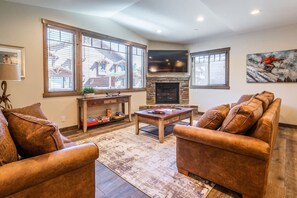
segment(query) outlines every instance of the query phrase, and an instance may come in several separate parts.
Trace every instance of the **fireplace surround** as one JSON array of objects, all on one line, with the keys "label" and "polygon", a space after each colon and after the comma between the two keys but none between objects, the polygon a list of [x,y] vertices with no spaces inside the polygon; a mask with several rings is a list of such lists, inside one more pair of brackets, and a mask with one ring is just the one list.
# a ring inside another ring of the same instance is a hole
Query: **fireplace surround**
[{"label": "fireplace surround", "polygon": [[[188,105],[189,103],[189,77],[187,76],[176,77],[160,76],[148,76],[147,79],[147,105],[164,104],[179,104]],[[178,86],[178,100],[174,102],[170,103],[170,102],[161,102],[156,100],[156,84],[169,84],[173,85],[174,84]]]},{"label": "fireplace surround", "polygon": [[156,104],[179,104],[179,83],[156,83],[156,97],[155,95],[156,100]]}]

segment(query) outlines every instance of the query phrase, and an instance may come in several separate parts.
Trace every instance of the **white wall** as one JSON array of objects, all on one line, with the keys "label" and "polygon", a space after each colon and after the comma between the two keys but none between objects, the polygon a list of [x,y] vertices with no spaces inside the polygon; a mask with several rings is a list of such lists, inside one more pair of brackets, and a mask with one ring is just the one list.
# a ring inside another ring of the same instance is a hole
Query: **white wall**
[{"label": "white wall", "polygon": [[234,36],[225,38],[211,39],[196,43],[188,46],[190,52],[194,52],[215,49],[227,47],[231,47],[230,56],[230,90],[200,89],[190,89],[190,104],[199,104],[199,111],[204,112],[211,107],[225,103],[230,103],[238,100],[239,97],[243,94],[260,92],[266,90],[274,92],[275,96],[282,98],[282,104],[281,109],[280,122],[290,124],[297,125],[297,83],[246,83],[246,55],[252,53],[267,52],[293,49],[297,49],[297,41],[296,37],[297,33],[297,25],[293,25],[284,27]]},{"label": "white wall", "polygon": [[[8,81],[8,93],[12,94],[10,98],[14,107],[20,107],[32,104],[38,102],[42,102],[42,108],[49,119],[56,123],[61,127],[73,126],[77,124],[77,108],[76,97],[66,97],[42,98],[43,90],[43,58],[42,27],[41,18],[43,18],[97,32],[119,38],[147,45],[147,40],[132,32],[124,28],[118,24],[108,19],[77,14],[48,9],[0,1],[0,44],[19,46],[25,47],[26,65],[26,78],[19,82]],[[136,93],[126,93],[132,95],[132,111],[136,111],[140,105],[144,105],[146,96],[145,92],[138,92]],[[66,116],[66,122],[61,122],[61,116]]]},{"label": "white wall", "polygon": [[148,48],[150,50],[187,50],[187,46],[180,44],[170,43],[166,42],[154,41],[149,41]]}]

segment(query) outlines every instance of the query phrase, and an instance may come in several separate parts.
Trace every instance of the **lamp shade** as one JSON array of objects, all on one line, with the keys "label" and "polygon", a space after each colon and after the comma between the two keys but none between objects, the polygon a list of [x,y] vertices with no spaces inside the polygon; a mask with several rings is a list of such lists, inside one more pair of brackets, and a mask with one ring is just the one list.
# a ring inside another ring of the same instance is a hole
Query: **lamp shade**
[{"label": "lamp shade", "polygon": [[19,66],[14,64],[10,64],[0,63],[0,80],[20,80],[20,70]]}]

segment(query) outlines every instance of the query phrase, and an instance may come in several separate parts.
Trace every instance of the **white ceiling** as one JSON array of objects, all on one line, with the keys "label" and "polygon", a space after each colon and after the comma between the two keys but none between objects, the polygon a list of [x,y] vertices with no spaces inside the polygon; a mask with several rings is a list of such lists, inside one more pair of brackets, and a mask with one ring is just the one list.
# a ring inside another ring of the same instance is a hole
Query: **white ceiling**
[{"label": "white ceiling", "polygon": [[[7,1],[67,11],[109,18],[150,40],[185,44],[197,40],[217,35],[225,35],[242,33],[283,26],[291,24],[297,24],[297,0],[201,0],[49,0],[5,0]],[[261,14],[254,16],[249,13],[254,9],[261,9]],[[206,18],[203,22],[199,22],[195,19],[199,16]],[[156,30],[161,30],[163,33],[156,33]]]}]

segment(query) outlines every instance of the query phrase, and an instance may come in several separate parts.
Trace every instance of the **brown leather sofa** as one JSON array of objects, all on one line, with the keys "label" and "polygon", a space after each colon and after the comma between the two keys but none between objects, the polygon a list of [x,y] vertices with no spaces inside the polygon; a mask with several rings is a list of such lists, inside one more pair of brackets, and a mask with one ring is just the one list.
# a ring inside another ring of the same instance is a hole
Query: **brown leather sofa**
[{"label": "brown leather sofa", "polygon": [[250,129],[246,135],[241,135],[191,126],[184,126],[178,125],[174,127],[174,133],[177,139],[176,147],[177,165],[179,172],[185,175],[192,173],[237,192],[242,194],[245,197],[263,197],[266,191],[269,166],[272,154],[272,150],[278,131],[279,116],[280,112],[281,99],[277,98],[268,107],[256,124]]},{"label": "brown leather sofa", "polygon": [[[80,145],[76,145],[63,136],[64,148],[60,150],[8,163],[1,166],[0,162],[0,197],[12,197],[14,198],[33,197],[95,197],[95,160],[99,157],[99,152],[98,148],[95,144],[91,143]],[[0,117],[0,152],[8,152],[6,149],[7,140],[2,139],[8,131],[7,121]]]}]

